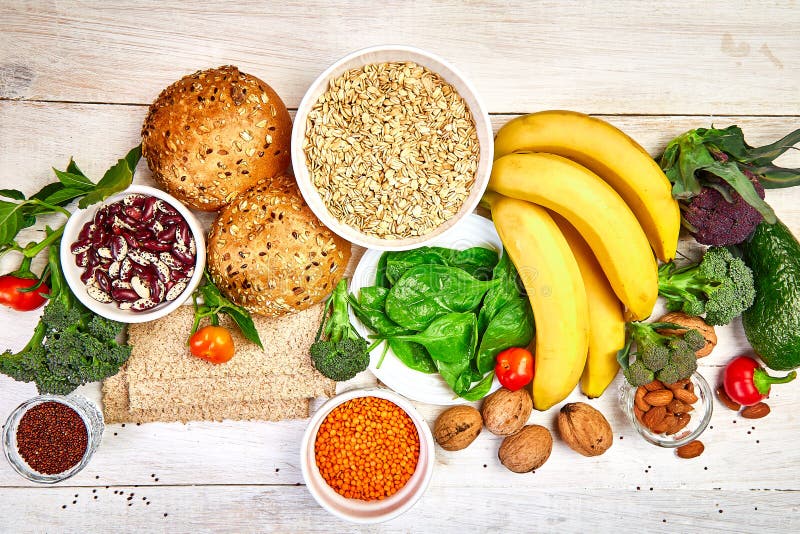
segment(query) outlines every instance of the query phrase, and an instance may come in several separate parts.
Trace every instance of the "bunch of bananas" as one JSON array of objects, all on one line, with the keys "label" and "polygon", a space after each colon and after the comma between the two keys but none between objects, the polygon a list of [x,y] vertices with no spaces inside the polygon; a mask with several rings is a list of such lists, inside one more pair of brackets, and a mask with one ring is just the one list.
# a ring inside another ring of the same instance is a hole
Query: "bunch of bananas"
[{"label": "bunch of bananas", "polygon": [[530,299],[536,323],[536,353],[533,389],[534,407],[543,411],[564,399],[580,380],[582,390],[588,397],[599,397],[613,379],[619,368],[615,354],[625,343],[625,318],[642,319],[650,316],[658,295],[657,263],[653,253],[664,262],[675,256],[680,226],[679,208],[671,193],[671,185],[657,164],[641,146],[611,124],[579,113],[564,111],[547,111],[516,118],[500,129],[495,140],[495,159],[485,200],[505,248],[517,268]]}]

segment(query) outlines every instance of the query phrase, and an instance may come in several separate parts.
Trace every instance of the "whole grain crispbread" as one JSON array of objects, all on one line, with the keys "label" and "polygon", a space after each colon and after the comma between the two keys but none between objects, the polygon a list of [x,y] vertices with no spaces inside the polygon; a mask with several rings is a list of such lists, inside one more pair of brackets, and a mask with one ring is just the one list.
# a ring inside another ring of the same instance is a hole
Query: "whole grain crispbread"
[{"label": "whole grain crispbread", "polygon": [[196,420],[221,421],[225,419],[236,420],[254,420],[275,421],[287,419],[302,419],[308,417],[310,399],[306,398],[284,399],[275,399],[253,402],[220,402],[215,399],[192,406],[178,405],[167,402],[161,406],[148,409],[131,408],[129,404],[127,372],[124,366],[118,374],[105,380],[102,390],[104,421],[109,424],[119,423],[186,422]]},{"label": "whole grain crispbread", "polygon": [[[276,374],[292,374],[302,383],[317,384],[331,382],[316,371],[310,358],[309,351],[321,319],[323,308],[321,304],[303,311],[277,318],[267,318],[253,315],[253,319],[260,336],[264,351],[244,338],[236,327],[230,328],[236,349],[234,358],[222,365],[215,365],[191,356],[186,341],[189,335],[193,319],[193,309],[189,306],[182,306],[167,316],[151,322],[130,325],[128,329],[128,343],[134,348],[127,369],[132,380],[147,379],[171,380],[185,378],[220,378],[266,376]],[[226,316],[221,316],[221,325],[230,327],[232,323]]]},{"label": "whole grain crispbread", "polygon": [[131,381],[128,386],[131,407],[135,409],[150,409],[163,406],[165,402],[178,406],[190,406],[206,404],[211,398],[216,403],[252,403],[278,399],[293,399],[307,397],[331,397],[335,392],[335,384],[321,381],[304,381],[295,375],[285,374],[273,374],[264,376],[258,375],[250,377],[234,377],[223,379],[195,378],[166,380],[153,380]]}]

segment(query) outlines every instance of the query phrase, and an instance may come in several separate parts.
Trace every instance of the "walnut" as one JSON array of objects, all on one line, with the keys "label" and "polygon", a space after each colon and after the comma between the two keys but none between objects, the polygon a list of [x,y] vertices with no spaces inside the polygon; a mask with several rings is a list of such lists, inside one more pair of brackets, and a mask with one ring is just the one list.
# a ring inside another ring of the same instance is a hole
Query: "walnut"
[{"label": "walnut", "polygon": [[[669,312],[657,320],[659,322],[675,323],[688,328],[698,330],[703,336],[706,342],[705,346],[695,352],[698,358],[706,356],[711,353],[717,343],[717,337],[715,331],[714,326],[707,324],[702,318],[688,315],[681,312]],[[663,335],[682,335],[686,330],[666,329],[656,330]]]},{"label": "walnut", "polygon": [[558,416],[558,426],[560,435],[570,448],[585,456],[597,456],[603,454],[613,443],[613,437],[610,425],[602,413],[585,403],[568,403],[562,407]]},{"label": "walnut", "polygon": [[482,428],[482,421],[480,413],[474,407],[466,405],[453,406],[439,415],[435,423],[433,435],[439,445],[444,449],[450,451],[456,451],[468,447],[478,436]]},{"label": "walnut", "polygon": [[502,464],[511,471],[517,473],[524,473],[532,471],[542,466],[548,459],[552,450],[553,441],[549,430],[543,426],[535,425],[529,425],[524,427],[518,432],[505,438],[499,449],[498,456]]},{"label": "walnut", "polygon": [[533,406],[531,397],[524,388],[513,392],[505,388],[501,388],[487,397],[484,401],[481,411],[487,429],[497,435],[504,436],[513,434],[523,427],[531,414]]}]

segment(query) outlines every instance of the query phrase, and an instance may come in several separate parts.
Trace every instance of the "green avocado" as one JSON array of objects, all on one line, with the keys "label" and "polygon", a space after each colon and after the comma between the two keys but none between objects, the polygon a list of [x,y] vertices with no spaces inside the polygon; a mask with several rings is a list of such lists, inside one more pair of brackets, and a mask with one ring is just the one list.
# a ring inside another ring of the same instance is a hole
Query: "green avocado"
[{"label": "green avocado", "polygon": [[774,224],[760,223],[752,237],[741,245],[744,260],[753,271],[756,295],[753,305],[742,314],[744,330],[751,345],[767,366],[775,370],[789,370],[800,367],[800,243],[780,220]]}]

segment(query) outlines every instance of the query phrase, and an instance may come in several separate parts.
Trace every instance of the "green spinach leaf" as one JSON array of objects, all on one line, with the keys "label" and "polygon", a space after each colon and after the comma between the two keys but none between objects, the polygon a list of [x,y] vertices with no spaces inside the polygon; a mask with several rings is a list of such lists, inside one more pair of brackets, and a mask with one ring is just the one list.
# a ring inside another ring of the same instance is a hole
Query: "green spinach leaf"
[{"label": "green spinach leaf", "polygon": [[526,347],[532,340],[534,333],[534,325],[532,311],[528,300],[517,296],[505,304],[501,309],[491,320],[482,336],[477,354],[476,362],[478,370],[482,373],[490,372],[495,366],[495,359],[498,353],[510,347]]},{"label": "green spinach leaf", "polygon": [[413,330],[423,330],[435,319],[451,312],[469,312],[478,308],[486,291],[496,283],[492,281],[480,281],[460,269],[441,265],[419,265],[408,270],[390,290],[386,300],[386,314],[396,323]]},{"label": "green spinach leaf", "polygon": [[434,320],[429,326],[419,333],[393,336],[389,339],[411,341],[423,345],[434,360],[450,363],[463,362],[469,363],[473,358],[477,347],[477,319],[474,313],[450,313]]}]

